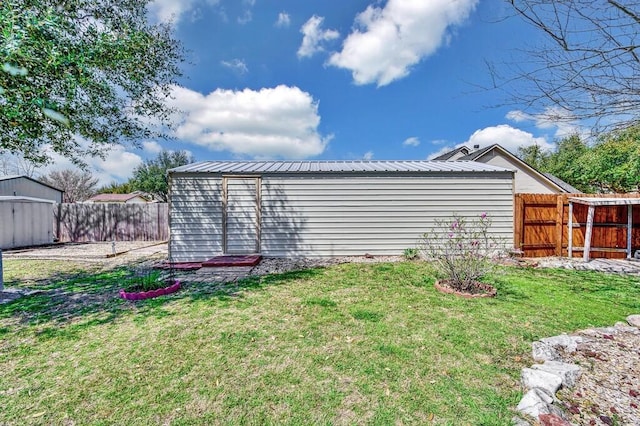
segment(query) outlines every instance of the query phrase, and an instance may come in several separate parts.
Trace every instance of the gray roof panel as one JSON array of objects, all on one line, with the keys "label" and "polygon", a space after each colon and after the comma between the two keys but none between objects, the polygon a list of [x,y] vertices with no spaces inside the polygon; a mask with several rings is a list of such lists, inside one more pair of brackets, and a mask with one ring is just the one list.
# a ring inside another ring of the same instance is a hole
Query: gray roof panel
[{"label": "gray roof panel", "polygon": [[415,160],[387,161],[368,161],[364,160],[348,161],[334,160],[336,161],[209,161],[194,163],[179,167],[170,170],[171,173],[227,173],[231,174],[266,173],[312,173],[316,172],[325,173],[356,172],[484,172],[509,172],[513,170],[473,161],[437,161]]}]

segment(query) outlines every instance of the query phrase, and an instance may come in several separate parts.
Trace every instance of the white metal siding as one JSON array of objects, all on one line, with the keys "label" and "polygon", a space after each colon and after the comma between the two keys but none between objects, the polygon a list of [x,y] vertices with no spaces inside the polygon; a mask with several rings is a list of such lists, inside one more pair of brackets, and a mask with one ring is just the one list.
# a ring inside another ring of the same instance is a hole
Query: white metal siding
[{"label": "white metal siding", "polygon": [[189,176],[187,177],[174,177],[171,181],[170,226],[170,247],[171,261],[201,261],[222,253],[223,249],[222,178],[213,176]]},{"label": "white metal siding", "polygon": [[38,245],[52,243],[54,234],[53,227],[54,222],[53,217],[53,203],[45,201],[4,200],[0,200],[0,248],[5,249]]},{"label": "white metal siding", "polygon": [[[433,226],[436,219],[448,219],[455,213],[465,216],[477,216],[486,211],[493,220],[492,234],[510,243],[513,233],[513,182],[511,173],[451,173],[435,176],[395,176],[391,174],[383,176],[355,176],[347,174],[263,175],[261,189],[261,253],[266,256],[332,256],[373,254],[401,255],[404,249],[416,246],[421,234]],[[222,212],[222,179],[213,175],[173,175],[171,207],[171,253],[173,261],[199,261],[223,253]]]},{"label": "white metal siding", "polygon": [[510,241],[512,239],[513,209],[512,179],[504,173],[501,178],[490,175],[467,177],[347,177],[343,176],[287,177],[264,177],[262,188],[262,217],[261,242],[262,254],[270,256],[332,256],[374,254],[400,255],[406,248],[415,247],[421,234],[434,225],[434,220],[450,218],[454,212],[464,216],[476,216],[487,211],[493,220],[492,234]]},{"label": "white metal siding", "polygon": [[54,201],[58,203],[62,203],[62,192],[24,177],[18,177],[14,179],[0,180],[0,196],[17,196],[30,197]]}]

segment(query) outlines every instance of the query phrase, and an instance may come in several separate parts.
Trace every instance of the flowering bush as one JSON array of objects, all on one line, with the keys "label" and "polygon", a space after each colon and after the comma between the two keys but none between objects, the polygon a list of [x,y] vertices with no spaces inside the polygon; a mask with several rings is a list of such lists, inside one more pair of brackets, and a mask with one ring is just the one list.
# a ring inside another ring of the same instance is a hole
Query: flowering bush
[{"label": "flowering bush", "polygon": [[421,249],[426,258],[433,260],[439,273],[448,280],[448,285],[459,291],[466,292],[472,292],[478,280],[490,271],[492,264],[490,258],[492,254],[498,247],[497,241],[488,234],[492,221],[486,213],[482,213],[479,217],[467,218],[454,214],[452,219],[437,221],[435,226],[429,231],[422,235],[421,244]]}]

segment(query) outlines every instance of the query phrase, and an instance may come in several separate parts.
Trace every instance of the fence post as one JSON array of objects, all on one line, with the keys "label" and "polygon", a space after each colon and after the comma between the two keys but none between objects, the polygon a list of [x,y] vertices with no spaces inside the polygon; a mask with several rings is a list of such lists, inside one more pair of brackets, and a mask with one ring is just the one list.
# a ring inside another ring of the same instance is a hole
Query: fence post
[{"label": "fence post", "polygon": [[3,269],[2,254],[2,250],[0,247],[0,291],[3,291],[4,287],[3,286]]},{"label": "fence post", "polygon": [[523,241],[522,239],[523,231],[524,213],[523,200],[521,194],[515,194],[514,197],[514,249],[524,251],[522,245]]},{"label": "fence post", "polygon": [[563,227],[564,209],[564,201],[565,197],[564,194],[557,194],[556,211],[556,225],[555,229],[556,239],[555,256],[560,257],[562,256]]}]

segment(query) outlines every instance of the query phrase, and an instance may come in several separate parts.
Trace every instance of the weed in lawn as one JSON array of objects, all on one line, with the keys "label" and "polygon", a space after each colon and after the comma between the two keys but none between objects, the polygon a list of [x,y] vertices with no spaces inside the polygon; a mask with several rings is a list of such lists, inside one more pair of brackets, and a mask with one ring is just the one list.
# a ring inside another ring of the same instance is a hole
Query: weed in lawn
[{"label": "weed in lawn", "polygon": [[368,310],[360,309],[352,311],[352,315],[356,320],[360,320],[372,322],[379,322],[384,316],[382,313]]},{"label": "weed in lawn", "polygon": [[309,298],[303,301],[303,304],[307,306],[318,306],[326,308],[333,308],[337,306],[336,302],[330,299],[325,298],[313,297],[314,298]]}]

